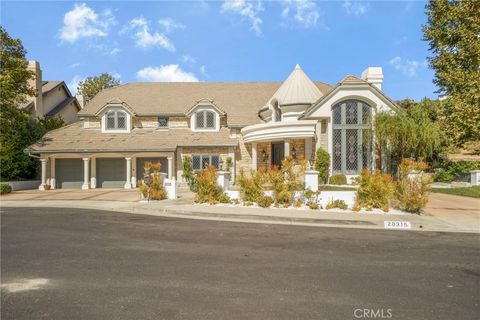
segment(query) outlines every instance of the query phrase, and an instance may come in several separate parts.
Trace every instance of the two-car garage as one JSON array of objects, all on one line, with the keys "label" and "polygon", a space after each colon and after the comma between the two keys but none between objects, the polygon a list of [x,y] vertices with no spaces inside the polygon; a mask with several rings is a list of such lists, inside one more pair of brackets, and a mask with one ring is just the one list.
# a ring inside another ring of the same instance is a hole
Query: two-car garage
[{"label": "two-car garage", "polygon": [[[126,167],[127,165],[125,157],[109,158],[103,158],[99,157],[89,161],[90,169],[89,167],[90,176],[96,176],[96,188],[124,188],[127,177]],[[55,188],[60,189],[80,189],[84,182],[84,162],[82,158],[57,158],[55,161]],[[132,176],[143,179],[143,168],[146,161],[154,163],[161,163],[161,172],[167,173],[168,169],[168,163],[166,157],[137,157],[135,166],[132,163]],[[91,172],[94,167],[96,172]],[[93,165],[92,161],[96,163]]]}]

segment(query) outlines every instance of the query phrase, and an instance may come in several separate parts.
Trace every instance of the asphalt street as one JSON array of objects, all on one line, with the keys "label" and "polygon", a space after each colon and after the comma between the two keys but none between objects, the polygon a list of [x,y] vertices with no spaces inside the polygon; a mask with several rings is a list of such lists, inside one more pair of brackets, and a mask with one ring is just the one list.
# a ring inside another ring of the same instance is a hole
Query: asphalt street
[{"label": "asphalt street", "polygon": [[368,230],[218,222],[167,218],[68,208],[1,208],[1,319],[8,319],[336,319],[478,319],[480,299],[480,237],[475,234]]}]

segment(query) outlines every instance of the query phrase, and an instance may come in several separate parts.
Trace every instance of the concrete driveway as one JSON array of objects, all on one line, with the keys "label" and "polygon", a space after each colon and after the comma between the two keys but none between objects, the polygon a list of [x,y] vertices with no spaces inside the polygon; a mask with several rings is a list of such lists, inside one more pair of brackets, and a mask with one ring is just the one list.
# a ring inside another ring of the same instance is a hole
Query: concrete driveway
[{"label": "concrete driveway", "polygon": [[480,218],[480,199],[476,198],[452,195],[437,193],[431,193],[429,197],[429,202],[425,211],[425,215],[428,215],[442,217],[475,217]]},{"label": "concrete driveway", "polygon": [[[60,189],[44,191],[36,190],[30,190],[16,191],[6,195],[2,195],[1,199],[5,201],[17,201],[40,200],[79,200],[102,201],[136,202],[141,200],[139,189],[125,189],[113,188],[111,189],[91,189],[87,190],[69,189]],[[161,203],[168,204],[189,204],[193,203],[194,194],[186,188],[179,188],[178,193],[179,199],[175,200],[165,200]]]}]

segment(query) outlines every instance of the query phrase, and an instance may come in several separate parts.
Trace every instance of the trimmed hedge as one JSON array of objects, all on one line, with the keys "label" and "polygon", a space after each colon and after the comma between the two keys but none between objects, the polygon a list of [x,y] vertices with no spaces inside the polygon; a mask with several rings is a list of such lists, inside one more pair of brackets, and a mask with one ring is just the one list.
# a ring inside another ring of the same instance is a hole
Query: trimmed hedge
[{"label": "trimmed hedge", "polygon": [[335,174],[331,176],[329,180],[329,184],[336,185],[346,185],[347,183],[347,179],[345,175],[343,174]]},{"label": "trimmed hedge", "polygon": [[12,188],[9,184],[5,183],[0,183],[0,195],[11,193],[12,189]]}]

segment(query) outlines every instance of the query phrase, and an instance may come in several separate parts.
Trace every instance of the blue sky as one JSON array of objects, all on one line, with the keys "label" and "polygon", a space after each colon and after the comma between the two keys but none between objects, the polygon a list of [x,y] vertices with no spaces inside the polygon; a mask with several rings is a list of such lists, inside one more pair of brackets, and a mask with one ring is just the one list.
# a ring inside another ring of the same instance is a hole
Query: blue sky
[{"label": "blue sky", "polygon": [[79,2],[61,1],[37,2],[1,1],[1,23],[13,37],[21,38],[28,53],[27,58],[40,61],[45,79],[66,81],[72,90],[80,79],[108,71],[119,77],[122,83],[137,81],[283,81],[298,62],[311,79],[335,84],[348,74],[359,75],[367,66],[382,66],[384,74],[383,90],[394,99],[436,97],[432,71],[427,66],[428,44],[422,40],[421,26],[426,20],[423,1],[313,1],[309,0],[257,1],[234,0],[230,1],[159,1]]}]

